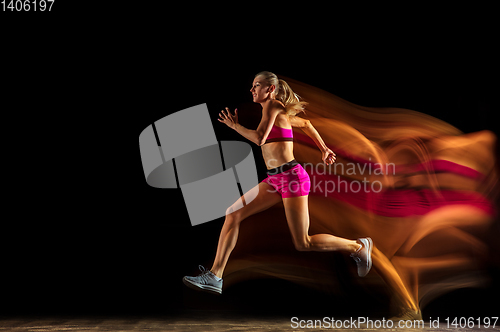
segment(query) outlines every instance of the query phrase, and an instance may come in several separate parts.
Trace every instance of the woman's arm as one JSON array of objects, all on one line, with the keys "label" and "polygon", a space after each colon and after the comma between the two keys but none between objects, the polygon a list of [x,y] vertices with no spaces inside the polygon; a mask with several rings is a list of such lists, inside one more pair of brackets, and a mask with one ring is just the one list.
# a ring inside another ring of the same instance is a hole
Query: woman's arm
[{"label": "woman's arm", "polygon": [[295,116],[291,118],[291,126],[301,128],[304,132],[306,134],[313,140],[318,147],[322,153],[322,160],[327,164],[333,164],[336,159],[336,155],[332,150],[328,148],[319,134],[309,120]]},{"label": "woman's arm", "polygon": [[226,106],[226,111],[223,110],[219,115],[220,117],[218,120],[238,132],[238,133],[259,146],[262,146],[265,142],[272,128],[274,122],[278,113],[275,108],[266,107],[263,109],[261,122],[256,130],[252,130],[245,127],[238,123],[237,108],[233,116],[230,111]]}]

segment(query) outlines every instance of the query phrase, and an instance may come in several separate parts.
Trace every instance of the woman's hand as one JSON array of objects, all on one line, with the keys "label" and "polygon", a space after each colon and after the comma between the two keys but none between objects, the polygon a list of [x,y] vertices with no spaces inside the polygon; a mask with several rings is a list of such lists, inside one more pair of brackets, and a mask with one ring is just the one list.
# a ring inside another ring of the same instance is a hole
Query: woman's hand
[{"label": "woman's hand", "polygon": [[336,160],[336,155],[331,149],[327,148],[322,152],[322,159],[324,163],[328,165],[333,164]]},{"label": "woman's hand", "polygon": [[222,110],[219,114],[220,118],[218,120],[223,123],[225,124],[232,129],[235,129],[236,125],[238,124],[238,120],[237,109],[235,109],[235,113],[236,114],[232,115],[228,107],[225,107],[226,111]]}]

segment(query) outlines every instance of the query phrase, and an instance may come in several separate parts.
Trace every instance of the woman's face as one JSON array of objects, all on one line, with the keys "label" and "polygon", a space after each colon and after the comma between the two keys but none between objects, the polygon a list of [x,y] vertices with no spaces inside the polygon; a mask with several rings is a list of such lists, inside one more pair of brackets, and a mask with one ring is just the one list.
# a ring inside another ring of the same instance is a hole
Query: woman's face
[{"label": "woman's face", "polygon": [[251,94],[252,92],[253,100],[254,102],[259,103],[264,101],[268,99],[270,95],[274,90],[274,86],[273,85],[269,86],[262,78],[261,76],[258,76],[254,79],[252,87],[250,90]]}]

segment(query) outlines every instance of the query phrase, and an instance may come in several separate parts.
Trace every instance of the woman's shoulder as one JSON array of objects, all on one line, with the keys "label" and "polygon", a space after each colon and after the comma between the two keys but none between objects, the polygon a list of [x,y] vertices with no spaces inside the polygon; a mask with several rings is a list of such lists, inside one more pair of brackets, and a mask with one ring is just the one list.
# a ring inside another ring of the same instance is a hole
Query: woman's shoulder
[{"label": "woman's shoulder", "polygon": [[273,114],[278,114],[285,113],[286,111],[286,109],[284,105],[281,101],[275,100],[271,100],[265,106],[263,110],[267,113],[270,114],[275,113]]},{"label": "woman's shoulder", "polygon": [[286,128],[290,127],[290,120],[288,116],[286,114],[286,109],[284,105],[281,101],[275,100],[274,101],[274,108],[277,112],[276,120],[275,121],[275,125],[282,128]]},{"label": "woman's shoulder", "polygon": [[271,103],[272,107],[282,110],[285,110],[285,106],[281,101],[274,99]]},{"label": "woman's shoulder", "polygon": [[276,100],[272,100],[270,104],[269,105],[269,110],[273,112],[277,113],[277,115],[284,114],[286,113],[286,109],[284,105],[281,101]]}]

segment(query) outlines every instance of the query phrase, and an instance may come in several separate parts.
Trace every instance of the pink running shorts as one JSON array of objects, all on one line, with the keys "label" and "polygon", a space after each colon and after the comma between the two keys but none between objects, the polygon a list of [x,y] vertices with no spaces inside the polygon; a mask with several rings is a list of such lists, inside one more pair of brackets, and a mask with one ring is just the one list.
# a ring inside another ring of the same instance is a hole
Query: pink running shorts
[{"label": "pink running shorts", "polygon": [[300,164],[299,164],[284,172],[272,175],[268,175],[268,177],[262,181],[270,185],[274,189],[270,189],[270,191],[279,193],[283,198],[297,197],[301,196],[305,196],[309,194],[310,188],[310,179],[307,173]]}]

